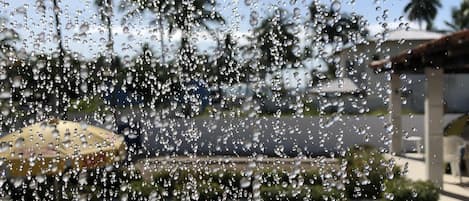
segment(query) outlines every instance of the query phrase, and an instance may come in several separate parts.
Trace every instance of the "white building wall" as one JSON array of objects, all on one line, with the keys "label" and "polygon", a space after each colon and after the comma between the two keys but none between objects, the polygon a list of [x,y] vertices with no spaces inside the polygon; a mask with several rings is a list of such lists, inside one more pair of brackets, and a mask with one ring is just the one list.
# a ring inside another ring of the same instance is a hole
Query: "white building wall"
[{"label": "white building wall", "polygon": [[[388,96],[386,90],[389,86],[389,82],[386,78],[386,73],[377,74],[367,65],[372,61],[373,55],[379,55],[379,59],[383,59],[387,56],[395,55],[408,50],[426,41],[407,41],[401,44],[396,41],[390,41],[378,46],[373,42],[368,45],[358,45],[355,51],[348,49],[340,53],[341,61],[342,65],[347,65],[347,62],[352,61],[355,63],[353,73],[346,74],[353,79],[360,88],[367,92],[367,106],[370,110],[385,109],[387,104],[386,101]],[[449,113],[454,113],[469,112],[469,75],[461,74],[445,74],[444,92],[446,104],[445,111]],[[425,76],[422,74],[408,74],[403,76],[402,85],[405,90],[403,94],[405,98],[403,109],[415,112],[424,112],[424,98]],[[378,48],[381,48],[381,52],[386,52],[386,54],[378,53]]]}]

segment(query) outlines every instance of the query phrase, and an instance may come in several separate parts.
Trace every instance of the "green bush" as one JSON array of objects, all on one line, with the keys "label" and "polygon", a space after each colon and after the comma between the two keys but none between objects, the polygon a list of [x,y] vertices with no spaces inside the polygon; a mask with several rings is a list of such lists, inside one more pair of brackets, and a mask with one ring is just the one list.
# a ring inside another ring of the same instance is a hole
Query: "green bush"
[{"label": "green bush", "polygon": [[161,191],[162,191],[161,187],[153,185],[142,180],[136,180],[138,181],[133,181],[129,183],[129,186],[127,191],[129,200],[145,200],[149,198],[152,193],[156,193],[160,195],[162,194]]},{"label": "green bush", "polygon": [[68,108],[68,111],[71,112],[82,112],[88,114],[94,113],[100,110],[104,105],[104,103],[102,99],[98,97],[95,96],[88,99],[84,99],[74,100],[72,102],[72,106]]},{"label": "green bush", "polygon": [[211,183],[207,184],[203,184],[198,186],[197,190],[199,194],[199,200],[219,200],[222,198],[224,191],[222,187],[219,184],[215,183]]},{"label": "green bush", "polygon": [[[308,191],[305,187],[298,188],[294,188],[290,186],[286,187],[282,187],[281,185],[276,185],[274,186],[262,186],[260,189],[260,194],[262,199],[267,201],[271,201],[278,200],[278,201],[285,200],[285,201],[290,200],[302,200],[307,197]],[[321,193],[316,193],[314,194],[318,195]]]},{"label": "green bush", "polygon": [[[106,200],[111,198],[120,197],[127,193],[131,191],[132,183],[135,182],[142,182],[142,178],[140,172],[137,170],[129,170],[123,167],[117,169],[107,170],[104,168],[99,168],[91,170],[88,170],[86,179],[88,183],[82,187],[84,188],[79,188],[78,193],[86,194],[90,200]],[[143,189],[146,185],[138,185],[132,184],[136,187],[139,186]],[[125,191],[121,188],[125,186],[129,186]],[[78,181],[73,181],[71,183],[77,184]],[[144,195],[139,195],[140,197],[144,197]],[[130,199],[128,200],[139,200],[137,199]],[[73,178],[75,180],[78,178]],[[129,193],[132,195],[132,192]]]},{"label": "green bush", "polygon": [[346,185],[346,190],[349,198],[360,199],[377,199],[382,197],[382,191],[384,186],[384,182],[390,179],[396,179],[400,177],[400,170],[396,167],[390,170],[386,165],[390,162],[385,159],[383,155],[374,148],[368,145],[361,146],[358,146],[350,149],[346,154],[343,162],[346,162],[346,170],[348,179],[348,183]]},{"label": "green bush", "polygon": [[322,185],[322,182],[321,175],[318,169],[309,169],[302,173],[302,174],[304,178],[305,183],[311,185]]},{"label": "green bush", "polygon": [[[63,200],[85,194],[88,200],[98,200],[120,198],[125,198],[129,200],[147,200],[151,199],[164,200],[182,200],[186,199],[199,200],[243,200],[258,196],[264,200],[336,200],[359,199],[371,200],[374,199],[430,201],[438,200],[439,190],[429,182],[412,182],[401,177],[400,169],[396,167],[390,168],[386,165],[390,163],[377,151],[373,148],[368,146],[362,146],[351,149],[345,156],[341,162],[346,173],[345,182],[345,190],[341,191],[323,178],[318,168],[309,168],[305,170],[272,168],[256,169],[248,180],[255,181],[258,185],[241,188],[241,183],[246,176],[241,170],[229,169],[207,172],[195,169],[178,169],[169,171],[163,170],[155,172],[151,181],[145,181],[138,171],[131,171],[124,168],[109,170],[103,168],[87,171],[87,184],[83,186],[78,185],[80,179],[76,175],[72,175],[69,180],[67,189],[64,189],[64,195],[69,197]],[[19,199],[33,199],[34,192],[41,198],[47,197],[48,185],[54,182],[52,176],[34,191],[23,192],[24,185],[19,188],[14,188],[11,182],[6,183],[3,188],[8,188],[12,198]],[[253,191],[254,186],[259,187],[258,191]]]},{"label": "green bush", "polygon": [[[168,197],[177,199],[186,196],[191,196],[196,192],[183,192],[191,182],[196,183],[199,200],[214,200],[224,197],[234,200],[244,198],[248,198],[252,192],[252,187],[245,188],[241,188],[241,181],[244,176],[240,170],[228,169],[222,171],[207,172],[192,170],[160,171],[153,174],[153,181],[156,186],[165,189],[168,193]],[[289,178],[289,172],[287,171],[274,169],[264,169],[254,171],[254,175],[261,175],[260,180],[259,180],[262,187],[270,186],[274,186],[282,184],[290,184],[293,182],[298,183],[299,179],[303,179],[305,185],[317,185],[319,188],[321,183],[322,184],[320,175],[317,169],[311,169],[301,172],[293,178]]]},{"label": "green bush", "polygon": [[437,187],[430,182],[426,182],[422,181],[413,182],[407,179],[402,178],[398,179],[392,180],[386,182],[386,189],[384,192],[385,196],[384,197],[385,200],[420,201],[435,201],[439,200],[439,191]]},{"label": "green bush", "polygon": [[275,185],[273,186],[262,186],[260,189],[260,194],[262,199],[268,201],[273,201],[282,200],[286,201],[299,200],[309,200],[313,201],[334,200],[347,200],[341,194],[340,192],[333,190],[329,192],[324,190],[324,187],[319,185],[307,185],[300,187],[293,188],[292,186],[283,187],[282,185]]},{"label": "green bush", "polygon": [[298,181],[299,178],[303,179],[305,184],[310,185],[321,185],[322,181],[321,176],[317,168],[311,168],[306,170],[302,170],[295,178],[289,178],[289,172],[285,170],[269,169],[262,169],[261,173],[263,180],[263,184],[266,185],[276,185],[284,183],[290,183],[293,181]]},{"label": "green bush", "polygon": [[241,185],[241,180],[243,176],[242,176],[241,172],[232,170],[228,170],[226,171],[218,171],[212,172],[206,175],[209,178],[205,178],[205,180],[211,180],[211,182],[214,182],[227,187],[234,188],[239,188]]}]

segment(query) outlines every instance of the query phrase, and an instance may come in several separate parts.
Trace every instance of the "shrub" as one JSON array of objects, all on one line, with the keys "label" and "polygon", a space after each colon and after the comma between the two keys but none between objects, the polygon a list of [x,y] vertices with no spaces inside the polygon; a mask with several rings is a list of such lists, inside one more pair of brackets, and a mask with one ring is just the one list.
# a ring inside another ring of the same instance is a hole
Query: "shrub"
[{"label": "shrub", "polygon": [[321,185],[322,183],[321,175],[318,169],[310,169],[308,170],[307,170],[303,173],[302,174],[304,178],[305,183],[311,185]]},{"label": "shrub", "polygon": [[299,173],[295,178],[289,178],[289,172],[285,170],[269,169],[263,169],[261,173],[263,180],[263,184],[270,185],[276,185],[284,183],[289,183],[293,181],[297,181],[300,177],[301,178],[303,179],[305,184],[310,185],[321,185],[322,181],[321,176],[317,168],[311,168],[310,169],[304,170]]},{"label": "shrub", "polygon": [[80,112],[88,114],[90,114],[94,113],[98,111],[103,107],[104,103],[102,99],[98,97],[91,97],[90,99],[76,100],[72,101],[72,107],[70,107],[69,106],[68,111],[73,112]]},{"label": "shrub", "polygon": [[142,180],[136,180],[138,181],[133,181],[129,183],[128,192],[128,196],[129,200],[145,200],[149,198],[152,193],[162,194],[161,191],[162,191],[161,187],[156,186],[148,183]]},{"label": "shrub", "polygon": [[206,175],[207,178],[204,179],[208,180],[212,180],[211,181],[227,187],[235,188],[239,188],[241,184],[242,175],[241,172],[232,170],[227,170],[225,171],[218,171],[212,172]]},{"label": "shrub", "polygon": [[[286,187],[282,187],[281,185],[276,185],[272,186],[264,186],[260,188],[260,194],[262,199],[267,201],[282,200],[302,200],[307,197],[308,191],[306,187],[297,188],[294,188],[290,186]],[[322,194],[320,193],[313,193],[316,195]],[[312,197],[311,200],[315,200]]]},{"label": "shrub", "polygon": [[197,190],[199,194],[199,200],[221,200],[222,197],[224,192],[220,185],[216,183],[210,183],[208,184],[203,184],[198,187]]},{"label": "shrub", "polygon": [[347,152],[343,162],[346,162],[346,170],[348,179],[348,183],[346,185],[347,197],[361,199],[377,199],[382,197],[382,190],[384,186],[384,182],[390,178],[394,179],[400,176],[398,167],[390,170],[387,166],[389,162],[374,148],[367,145],[359,146],[353,148]]},{"label": "shrub", "polygon": [[[216,198],[222,198],[222,197],[235,200],[249,197],[252,192],[252,187],[245,188],[241,188],[241,181],[244,176],[240,170],[228,169],[206,173],[194,170],[178,170],[169,172],[167,171],[160,171],[153,174],[153,181],[156,187],[160,187],[165,190],[170,198],[180,198],[183,196],[192,195],[196,193],[200,200],[213,200]],[[305,185],[318,185],[322,184],[320,175],[317,169],[309,169],[300,173],[293,178],[289,178],[289,172],[287,171],[274,169],[264,169],[255,171],[254,175],[261,175],[260,180],[258,180],[262,186],[274,186],[282,184],[286,184],[290,185],[293,182],[298,183],[299,179],[303,179]],[[182,192],[189,187],[191,182],[198,188],[190,190],[192,192]]]},{"label": "shrub", "polygon": [[302,200],[320,201],[327,200],[346,200],[346,198],[342,198],[341,193],[333,190],[329,192],[324,190],[323,186],[317,185],[307,185],[300,187],[295,188],[291,186],[284,187],[281,185],[275,185],[271,186],[262,186],[260,189],[260,193],[262,200],[270,201],[285,200],[283,201]]},{"label": "shrub", "polygon": [[384,199],[388,200],[417,201],[435,201],[439,200],[439,191],[437,187],[430,182],[426,181],[427,182],[421,181],[413,182],[403,178],[392,180],[386,182],[386,189],[384,193],[385,194]]}]

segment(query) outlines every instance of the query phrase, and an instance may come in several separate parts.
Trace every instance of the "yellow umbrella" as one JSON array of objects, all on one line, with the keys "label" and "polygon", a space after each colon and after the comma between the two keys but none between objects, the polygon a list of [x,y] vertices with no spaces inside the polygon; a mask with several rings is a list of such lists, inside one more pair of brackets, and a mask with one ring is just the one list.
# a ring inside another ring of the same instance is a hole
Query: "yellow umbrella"
[{"label": "yellow umbrella", "polygon": [[10,176],[21,176],[51,174],[55,174],[63,171],[69,168],[93,168],[115,163],[125,158],[125,145],[123,137],[115,134],[107,130],[81,123],[54,119],[34,124],[0,138],[0,162]]}]

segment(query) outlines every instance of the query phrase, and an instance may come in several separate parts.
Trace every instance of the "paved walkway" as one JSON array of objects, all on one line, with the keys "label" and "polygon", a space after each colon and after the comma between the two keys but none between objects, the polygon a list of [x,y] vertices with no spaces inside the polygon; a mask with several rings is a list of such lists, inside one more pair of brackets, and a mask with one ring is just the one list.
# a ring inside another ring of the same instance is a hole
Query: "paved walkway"
[{"label": "paved walkway", "polygon": [[[455,177],[449,174],[445,174],[443,180],[444,180],[443,189],[440,195],[440,201],[469,201],[469,176],[463,176],[461,184],[459,181],[459,177]],[[392,156],[395,160],[397,165],[403,167],[407,166],[407,177],[412,180],[425,180],[425,165],[423,157],[423,154],[409,153],[401,157]],[[387,157],[392,157],[388,155]]]}]

